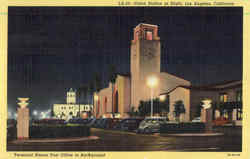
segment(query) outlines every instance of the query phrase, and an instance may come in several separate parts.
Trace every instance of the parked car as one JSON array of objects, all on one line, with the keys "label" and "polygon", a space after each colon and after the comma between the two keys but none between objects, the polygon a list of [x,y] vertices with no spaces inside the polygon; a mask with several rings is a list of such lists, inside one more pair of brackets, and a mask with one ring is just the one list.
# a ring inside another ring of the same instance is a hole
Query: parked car
[{"label": "parked car", "polygon": [[115,118],[106,118],[102,123],[103,128],[109,129],[113,129],[116,124],[121,121],[121,119]]},{"label": "parked car", "polygon": [[190,122],[201,122],[201,121],[200,117],[196,117]]},{"label": "parked car", "polygon": [[97,124],[99,119],[95,119],[93,125],[92,123],[92,127],[97,127]]},{"label": "parked car", "polygon": [[139,126],[140,122],[144,119],[134,118],[130,118],[126,119],[125,118],[122,122],[121,120],[121,130],[126,130],[131,131],[136,130]]},{"label": "parked car", "polygon": [[65,120],[63,119],[46,119],[48,118],[39,120],[38,119],[36,120],[32,120],[32,124],[39,125],[43,124],[50,125],[62,124],[66,124]]},{"label": "parked car", "polygon": [[160,124],[163,124],[168,122],[169,121],[167,117],[155,117],[151,118],[151,117],[149,118],[145,118],[140,124],[138,130],[137,128],[137,133],[156,133],[160,131]]},{"label": "parked car", "polygon": [[120,119],[118,121],[113,124],[113,129],[120,130],[121,128],[122,123],[126,120]]},{"label": "parked car", "polygon": [[93,126],[96,120],[96,118],[90,118],[88,123],[86,125],[90,127],[94,127]]},{"label": "parked car", "polygon": [[112,119],[110,118],[103,118],[102,120],[101,118],[100,127],[101,128],[106,128],[108,124]]},{"label": "parked car", "polygon": [[105,128],[105,125],[108,119],[109,118],[101,118],[99,122],[98,123],[98,128]]},{"label": "parked car", "polygon": [[69,124],[77,124],[86,125],[90,122],[89,121],[88,119],[78,118],[71,118],[73,119],[68,119],[70,120],[66,123]]},{"label": "parked car", "polygon": [[102,120],[104,119],[96,119],[94,125],[93,123],[93,127],[97,128],[101,128]]},{"label": "parked car", "polygon": [[122,119],[115,118],[114,117],[110,123],[109,122],[108,128],[110,128],[114,129],[116,125],[122,121]]},{"label": "parked car", "polygon": [[229,120],[227,118],[223,117],[220,117],[216,119],[213,121],[213,124],[216,126],[221,126],[229,123]]}]

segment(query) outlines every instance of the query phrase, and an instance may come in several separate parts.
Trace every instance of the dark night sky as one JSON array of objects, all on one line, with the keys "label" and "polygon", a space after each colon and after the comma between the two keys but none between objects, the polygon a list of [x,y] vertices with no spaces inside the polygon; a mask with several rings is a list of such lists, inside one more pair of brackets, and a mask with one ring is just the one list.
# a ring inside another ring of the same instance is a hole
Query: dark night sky
[{"label": "dark night sky", "polygon": [[66,103],[65,99],[66,91],[71,87],[76,88],[82,83],[86,83],[93,78],[94,72],[100,72],[103,77],[103,84],[107,82],[106,76],[109,64],[114,63],[120,73],[129,73],[130,69],[129,58],[130,60],[130,43],[132,39],[133,32],[133,28],[140,23],[148,23],[158,25],[159,29],[159,35],[161,39],[161,56],[162,65],[161,70],[165,71],[191,81],[193,85],[206,84],[225,81],[242,79],[242,8],[204,8],[206,7],[198,8],[159,8],[155,7],[151,8],[137,7],[128,8],[108,7],[101,7],[97,8],[91,7],[9,7],[8,28],[8,107],[13,110],[16,108],[17,97],[24,96],[29,96],[31,99],[30,109],[34,108],[42,110],[48,109],[55,103]]}]

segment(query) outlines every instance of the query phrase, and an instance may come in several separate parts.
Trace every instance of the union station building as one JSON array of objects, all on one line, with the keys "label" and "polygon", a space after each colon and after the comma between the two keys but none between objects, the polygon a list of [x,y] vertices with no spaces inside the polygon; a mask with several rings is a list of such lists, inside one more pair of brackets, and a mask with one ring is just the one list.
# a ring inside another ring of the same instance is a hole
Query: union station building
[{"label": "union station building", "polygon": [[[133,39],[131,42],[130,55],[130,74],[118,74],[114,85],[110,83],[108,87],[94,93],[94,114],[97,118],[106,117],[115,117],[124,118],[129,117],[128,112],[130,112],[133,106],[137,111],[140,101],[147,101],[151,99],[151,95],[154,98],[158,98],[163,95],[169,101],[169,112],[168,114],[169,120],[175,120],[174,111],[174,103],[179,100],[181,100],[185,107],[185,113],[181,115],[181,120],[185,122],[192,120],[195,116],[195,112],[198,104],[203,99],[211,96],[211,92],[217,91],[216,96],[222,88],[217,90],[215,85],[213,89],[206,88],[202,90],[191,86],[191,82],[166,72],[160,72],[161,62],[161,41],[158,32],[158,25],[144,24],[142,23],[134,28]],[[241,80],[237,84],[237,91],[241,91]],[[220,96],[216,97],[213,96],[213,100],[219,100]],[[150,86],[150,80],[153,81]],[[202,97],[199,91],[202,91]],[[113,97],[113,103],[112,100],[112,95]]]}]

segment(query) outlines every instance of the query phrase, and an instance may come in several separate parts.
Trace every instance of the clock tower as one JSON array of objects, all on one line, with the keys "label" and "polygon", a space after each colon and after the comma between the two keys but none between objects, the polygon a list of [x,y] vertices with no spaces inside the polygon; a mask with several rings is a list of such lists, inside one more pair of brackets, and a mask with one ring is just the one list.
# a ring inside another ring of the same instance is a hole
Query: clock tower
[{"label": "clock tower", "polygon": [[[150,98],[150,90],[146,83],[147,78],[152,75],[154,75],[158,76],[160,73],[160,39],[158,36],[158,27],[157,25],[145,24],[142,23],[140,24],[134,28],[134,38],[131,43],[131,55],[130,53],[131,59],[131,105],[136,107],[137,108],[138,108],[140,100],[149,100]],[[157,96],[157,92],[156,91],[153,96]]]}]

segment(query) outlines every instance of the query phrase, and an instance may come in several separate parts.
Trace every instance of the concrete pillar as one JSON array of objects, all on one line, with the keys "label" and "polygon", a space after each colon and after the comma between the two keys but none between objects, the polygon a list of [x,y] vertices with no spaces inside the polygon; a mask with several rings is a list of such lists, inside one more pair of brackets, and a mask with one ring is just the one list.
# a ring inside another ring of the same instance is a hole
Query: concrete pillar
[{"label": "concrete pillar", "polygon": [[220,117],[220,111],[219,110],[215,110],[215,119],[219,117]]},{"label": "concrete pillar", "polygon": [[211,108],[205,109],[203,108],[201,111],[201,122],[205,123],[205,130],[209,132],[212,131],[212,114],[213,116],[212,110]]},{"label": "concrete pillar", "polygon": [[17,115],[17,135],[18,139],[28,139],[29,137],[29,109],[27,108],[18,108]]},{"label": "concrete pillar", "polygon": [[232,120],[235,121],[237,120],[237,109],[233,109],[232,116]]},{"label": "concrete pillar", "polygon": [[212,130],[212,123],[213,115],[213,111],[211,107],[212,100],[208,99],[205,99],[201,102],[203,102],[201,113],[201,121],[205,123],[205,129],[207,132],[211,132]]},{"label": "concrete pillar", "polygon": [[206,120],[206,116],[205,109],[201,109],[201,115],[200,119],[201,117],[201,122],[204,122],[205,124]]},{"label": "concrete pillar", "polygon": [[174,121],[175,119],[174,112],[169,112],[168,115],[168,117],[170,121]]},{"label": "concrete pillar", "polygon": [[185,115],[186,114],[182,113],[180,115],[180,122],[185,122]]}]

